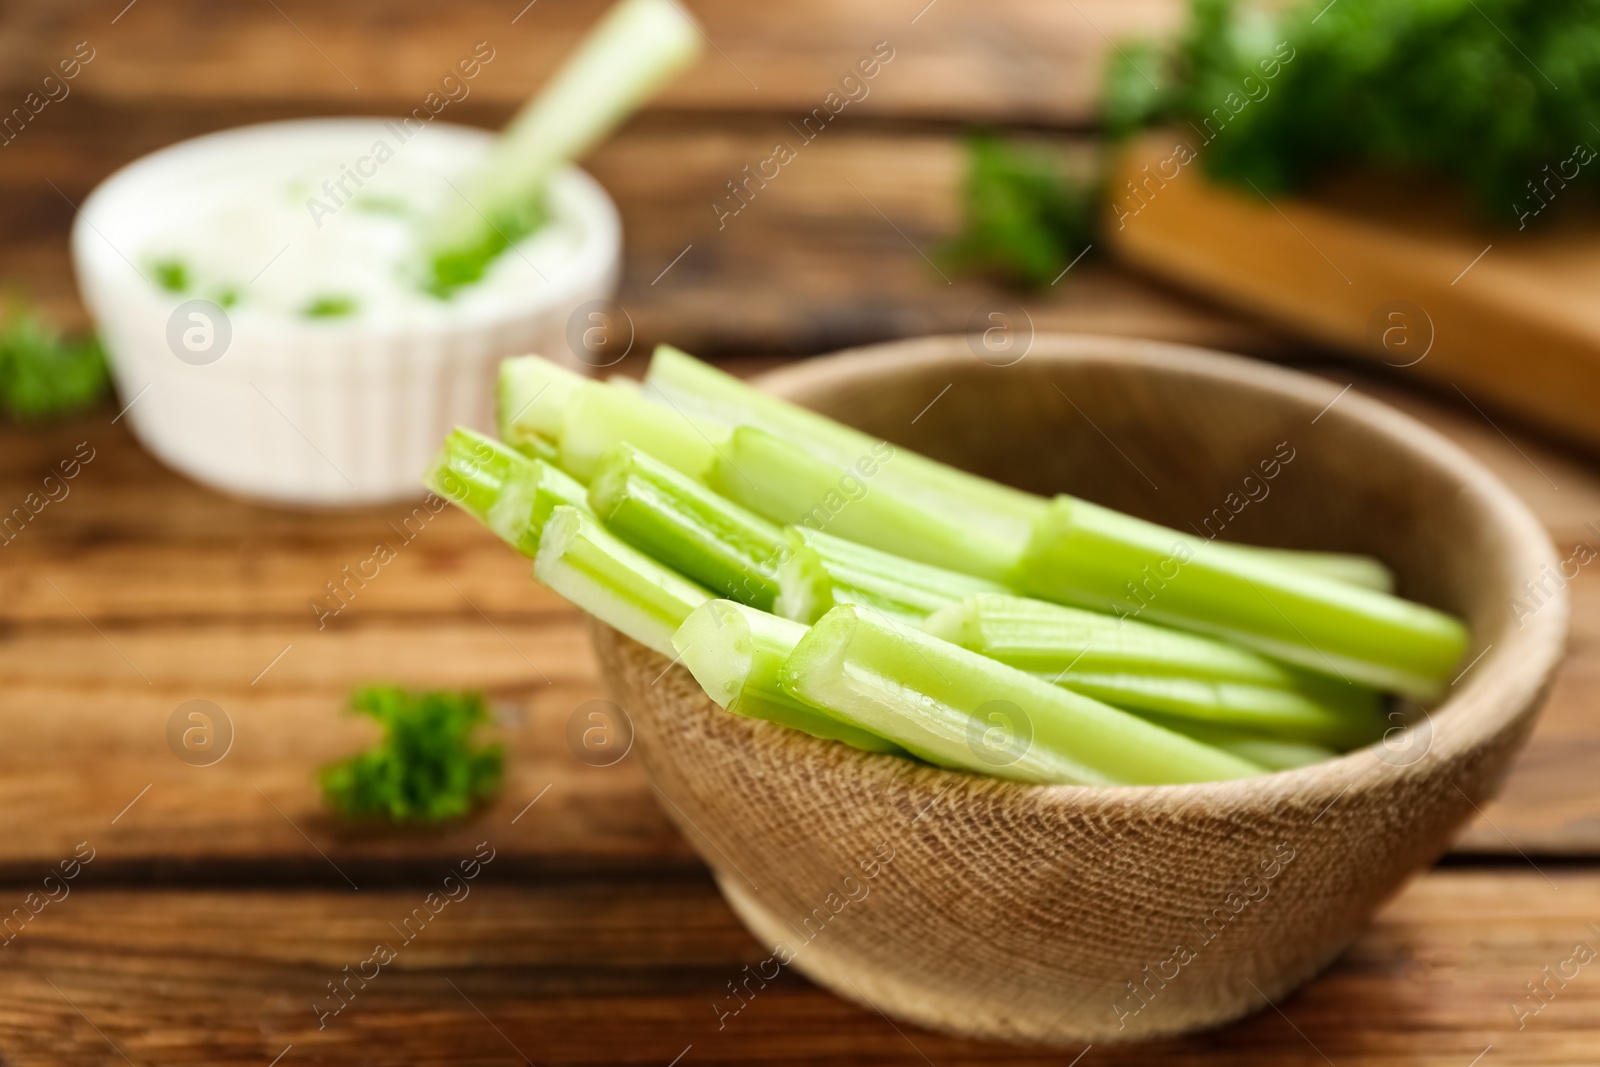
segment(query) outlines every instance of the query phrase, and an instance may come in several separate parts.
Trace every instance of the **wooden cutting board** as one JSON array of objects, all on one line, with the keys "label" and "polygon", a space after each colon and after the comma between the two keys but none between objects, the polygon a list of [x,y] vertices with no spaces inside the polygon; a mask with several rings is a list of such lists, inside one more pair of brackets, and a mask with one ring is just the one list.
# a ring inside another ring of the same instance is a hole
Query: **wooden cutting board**
[{"label": "wooden cutting board", "polygon": [[[1546,208],[1523,228],[1487,225],[1454,193],[1372,180],[1331,184],[1308,197],[1269,196],[1256,189],[1213,183],[1203,173],[1205,147],[1200,136],[1180,130],[1150,135],[1131,144],[1114,162],[1104,227],[1115,253],[1144,270],[1270,319],[1311,338],[1433,381],[1492,412],[1507,412],[1591,448],[1600,444],[1600,220],[1583,213],[1576,190],[1563,191],[1553,178]],[[1540,207],[1530,194],[1523,210]]]}]

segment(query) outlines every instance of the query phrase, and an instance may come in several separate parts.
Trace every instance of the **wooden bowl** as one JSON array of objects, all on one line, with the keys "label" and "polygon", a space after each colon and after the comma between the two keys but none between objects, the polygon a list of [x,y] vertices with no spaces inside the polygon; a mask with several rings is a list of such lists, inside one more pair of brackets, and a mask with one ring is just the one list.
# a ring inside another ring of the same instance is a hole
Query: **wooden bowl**
[{"label": "wooden bowl", "polygon": [[[787,964],[840,995],[918,1025],[970,1036],[1065,1044],[1151,1037],[1214,1026],[1274,1004],[1333,960],[1406,877],[1443,854],[1457,829],[1496,788],[1530,727],[1563,645],[1568,605],[1560,593],[1518,623],[1511,604],[1557,558],[1542,527],[1508,489],[1462,451],[1405,415],[1326,381],[1261,363],[1170,345],[1083,336],[1038,336],[1024,359],[1002,369],[979,360],[962,337],[896,342],[811,361],[765,376],[763,387],[901,445],[1043,494],[1063,490],[1184,530],[1225,522],[1225,538],[1263,544],[1372,553],[1397,571],[1403,594],[1464,616],[1474,636],[1461,677],[1427,720],[1366,749],[1298,771],[1214,784],[1103,788],[1027,785],[924,767],[723,713],[703,695],[685,669],[598,625],[597,652],[634,724],[641,755],[668,813],[710,866],[733,909],[774,955],[735,974],[718,1010],[733,1015]],[[1276,477],[1265,479],[1261,462],[1277,459]]]}]

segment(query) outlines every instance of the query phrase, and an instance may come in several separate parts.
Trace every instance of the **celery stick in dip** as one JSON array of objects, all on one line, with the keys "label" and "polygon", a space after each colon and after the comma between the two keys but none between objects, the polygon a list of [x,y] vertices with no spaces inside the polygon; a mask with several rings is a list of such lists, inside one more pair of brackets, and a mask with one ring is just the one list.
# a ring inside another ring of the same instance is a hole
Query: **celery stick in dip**
[{"label": "celery stick in dip", "polygon": [[404,328],[419,320],[462,318],[558,278],[588,238],[562,204],[584,180],[568,163],[596,143],[700,54],[700,31],[675,0],[621,0],[597,23],[538,96],[527,104],[501,137],[490,136],[428,119],[354,120],[307,124],[304,144],[232,133],[244,150],[200,156],[188,182],[178,183],[156,204],[150,238],[141,250],[146,276],[167,293],[186,293],[250,313],[320,321],[377,320]]}]

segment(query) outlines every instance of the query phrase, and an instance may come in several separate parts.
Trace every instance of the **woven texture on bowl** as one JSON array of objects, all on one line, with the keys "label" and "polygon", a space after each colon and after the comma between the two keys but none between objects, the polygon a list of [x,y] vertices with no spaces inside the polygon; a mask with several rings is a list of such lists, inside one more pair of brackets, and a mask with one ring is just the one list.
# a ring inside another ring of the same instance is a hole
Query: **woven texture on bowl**
[{"label": "woven texture on bowl", "polygon": [[1556,562],[1547,538],[1527,510],[1477,463],[1412,419],[1351,393],[1304,374],[1170,346],[1098,338],[1040,337],[1021,364],[997,369],[974,360],[964,339],[932,338],[809,363],[769,378],[767,387],[895,442],[1031,489],[1069,491],[1178,527],[1199,522],[1284,442],[1295,452],[1271,480],[1271,493],[1230,516],[1227,536],[1261,543],[1372,552],[1397,569],[1404,593],[1467,617],[1478,659],[1421,727],[1323,765],[1236,782],[1145,788],[1034,787],[945,771],[862,752],[721,712],[682,669],[601,625],[594,632],[603,667],[635,725],[641,755],[670,815],[711,867],[739,916],[777,955],[756,974],[791,965],[837,993],[914,1023],[968,1035],[1063,1044],[1149,1037],[1209,1027],[1268,1006],[1333,960],[1408,875],[1431,862],[1499,781],[1528,728],[1562,647],[1566,602],[1553,599],[1519,626],[1509,606],[1522,581]]}]

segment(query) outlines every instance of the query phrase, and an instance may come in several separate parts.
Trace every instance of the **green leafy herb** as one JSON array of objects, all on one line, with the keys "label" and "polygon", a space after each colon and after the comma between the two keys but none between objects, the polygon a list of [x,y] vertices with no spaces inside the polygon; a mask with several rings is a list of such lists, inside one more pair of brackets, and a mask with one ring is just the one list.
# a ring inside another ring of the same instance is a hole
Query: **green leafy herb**
[{"label": "green leafy herb", "polygon": [[174,293],[183,293],[189,290],[190,279],[187,265],[178,259],[166,259],[151,263],[150,267],[157,285],[164,290]]},{"label": "green leafy herb", "polygon": [[1146,47],[1129,51],[1109,69],[1105,115],[1111,130],[1124,133],[1152,123],[1175,123],[1194,130],[1208,173],[1268,193],[1298,189],[1329,169],[1350,168],[1443,175],[1464,185],[1490,215],[1525,221],[1571,181],[1595,187],[1600,168],[1589,166],[1600,147],[1600,0],[1343,0],[1330,6],[1319,0],[1299,4],[1275,19],[1230,0],[1192,0],[1190,28],[1174,50],[1162,55]]},{"label": "green leafy herb", "polygon": [[[474,243],[438,253],[431,262],[432,275],[425,287],[426,291],[441,299],[449,299],[459,288],[480,280],[490,265],[514,241],[503,226],[497,226],[482,234]],[[516,227],[512,231],[518,241],[538,226],[534,224]]]},{"label": "green leafy herb", "polygon": [[110,380],[100,343],[92,336],[69,339],[52,329],[34,311],[14,311],[0,327],[0,407],[13,418],[35,421],[63,415],[96,403],[106,392]]},{"label": "green leafy herb", "polygon": [[314,297],[301,312],[305,318],[331,318],[348,316],[356,313],[359,309],[359,303],[353,298],[345,295],[329,294]]},{"label": "green leafy herb", "polygon": [[352,697],[351,710],[374,717],[383,726],[384,738],[372,748],[323,769],[319,778],[327,801],[341,815],[352,818],[381,818],[398,823],[433,823],[466,815],[500,788],[503,775],[503,747],[498,743],[473,745],[472,733],[489,718],[482,694],[443,691],[415,692],[396,687],[377,686],[360,689]]},{"label": "green leafy herb", "polygon": [[1093,199],[1088,184],[1068,179],[1048,153],[1013,146],[990,134],[975,134],[968,142],[968,172],[964,189],[965,230],[942,250],[941,258],[952,269],[992,271],[1027,288],[1049,286],[1087,245],[1093,233]]}]

